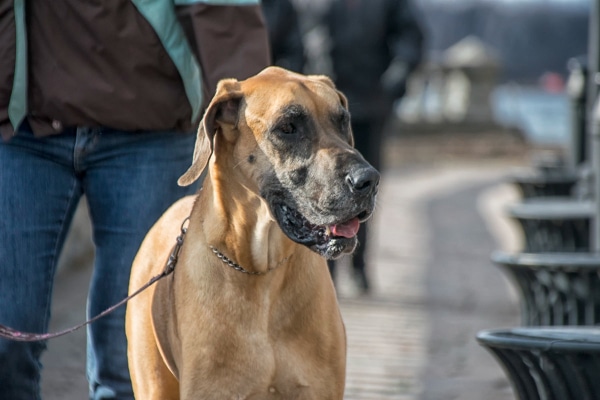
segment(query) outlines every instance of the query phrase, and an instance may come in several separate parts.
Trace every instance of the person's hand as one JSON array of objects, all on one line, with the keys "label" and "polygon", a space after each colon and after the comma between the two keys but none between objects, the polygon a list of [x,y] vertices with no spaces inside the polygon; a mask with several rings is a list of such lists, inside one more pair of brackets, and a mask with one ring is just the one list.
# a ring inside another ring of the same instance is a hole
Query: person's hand
[{"label": "person's hand", "polygon": [[406,85],[409,72],[409,67],[407,63],[399,60],[394,60],[382,75],[380,79],[381,86],[388,96],[393,99],[399,99],[406,93]]}]

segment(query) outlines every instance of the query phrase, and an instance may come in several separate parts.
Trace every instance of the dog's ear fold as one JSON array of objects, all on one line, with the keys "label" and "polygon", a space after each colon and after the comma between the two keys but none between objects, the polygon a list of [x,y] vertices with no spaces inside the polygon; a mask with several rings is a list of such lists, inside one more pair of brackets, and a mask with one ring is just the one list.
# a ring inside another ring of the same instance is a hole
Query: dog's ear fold
[{"label": "dog's ear fold", "polygon": [[[322,75],[312,75],[310,77],[319,81],[329,86],[336,91],[340,101],[341,105],[347,110],[349,110],[349,107],[347,98],[341,91],[336,88],[335,84],[328,76]],[[355,142],[354,141],[354,137],[350,126],[350,146],[354,146]]]},{"label": "dog's ear fold", "polygon": [[348,105],[348,101],[346,96],[340,91],[336,89],[336,91],[340,99],[340,101],[343,107],[347,110],[349,109]]},{"label": "dog's ear fold", "polygon": [[204,170],[213,152],[214,137],[218,128],[217,124],[221,123],[234,125],[237,123],[239,104],[242,97],[240,86],[238,81],[234,79],[226,79],[220,81],[217,86],[216,93],[208,107],[200,124],[197,135],[194,151],[192,165],[178,180],[179,186],[188,186],[197,180]]},{"label": "dog's ear fold", "polygon": [[337,89],[334,83],[328,76],[324,75],[312,75],[308,77],[310,77],[319,81],[329,86],[337,92],[339,98],[342,105],[345,109],[348,109],[348,102],[346,97],[342,92]]}]

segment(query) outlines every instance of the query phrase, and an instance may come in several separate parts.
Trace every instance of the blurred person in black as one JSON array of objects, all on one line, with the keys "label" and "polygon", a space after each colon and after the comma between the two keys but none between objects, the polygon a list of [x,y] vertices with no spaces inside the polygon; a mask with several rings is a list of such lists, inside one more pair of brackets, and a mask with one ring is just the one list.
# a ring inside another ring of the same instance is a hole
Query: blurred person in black
[{"label": "blurred person in black", "polygon": [[277,65],[295,72],[303,73],[305,59],[304,46],[300,26],[296,9],[290,0],[262,0],[261,4],[267,25],[273,65]]},{"label": "blurred person in black", "polygon": [[[323,22],[328,31],[330,43],[330,57],[336,86],[348,97],[355,146],[374,167],[381,171],[381,147],[384,134],[384,127],[392,112],[394,103],[404,96],[408,77],[423,59],[423,32],[413,5],[407,0],[333,0],[325,14]],[[352,258],[353,274],[358,288],[364,293],[369,291],[369,281],[366,270],[365,257],[369,223],[359,230],[358,236],[359,244]],[[335,263],[330,260],[329,265],[333,277],[335,277]]]}]

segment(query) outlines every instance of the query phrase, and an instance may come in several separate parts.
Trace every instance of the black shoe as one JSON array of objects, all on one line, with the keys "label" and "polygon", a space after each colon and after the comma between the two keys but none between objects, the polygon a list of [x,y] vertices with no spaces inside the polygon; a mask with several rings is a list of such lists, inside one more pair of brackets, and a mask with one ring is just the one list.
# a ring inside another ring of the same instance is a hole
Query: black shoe
[{"label": "black shoe", "polygon": [[335,287],[336,285],[336,281],[335,277],[336,273],[336,268],[335,261],[331,260],[328,260],[327,263],[331,278],[334,284]]},{"label": "black shoe", "polygon": [[365,268],[355,268],[354,271],[354,279],[357,287],[361,293],[362,294],[366,294],[369,292],[370,288],[369,282],[367,277],[366,275]]}]

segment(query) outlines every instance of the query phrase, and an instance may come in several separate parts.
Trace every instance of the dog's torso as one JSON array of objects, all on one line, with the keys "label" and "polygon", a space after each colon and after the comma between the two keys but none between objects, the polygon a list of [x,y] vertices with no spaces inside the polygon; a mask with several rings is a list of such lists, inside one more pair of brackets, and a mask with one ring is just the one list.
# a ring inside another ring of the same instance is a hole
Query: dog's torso
[{"label": "dog's torso", "polygon": [[[147,330],[144,353],[155,353],[151,359],[159,365],[151,366],[146,361],[139,367],[162,370],[162,374],[136,390],[136,396],[143,399],[196,398],[225,399],[336,399],[342,396],[345,367],[345,337],[334,289],[324,260],[309,250],[284,238],[287,249],[283,258],[270,263],[271,271],[262,275],[251,275],[235,270],[216,256],[203,239],[202,221],[194,219],[190,222],[175,272],[157,284],[153,291],[131,300],[131,310],[143,303],[147,312],[136,319],[137,331]],[[133,269],[131,287],[138,287],[162,270],[165,259],[157,257],[155,244],[159,242],[172,245],[184,218],[191,210],[192,198],[186,198],[173,206],[149,233],[150,242],[143,244],[135,263],[146,261],[145,269]],[[173,378],[187,383],[179,389]],[[170,249],[163,247],[162,255],[169,254]],[[148,397],[154,391],[158,393],[155,397]],[[162,387],[171,392],[161,393]],[[186,380],[190,373],[194,379]],[[138,334],[135,340],[142,340]]]}]

